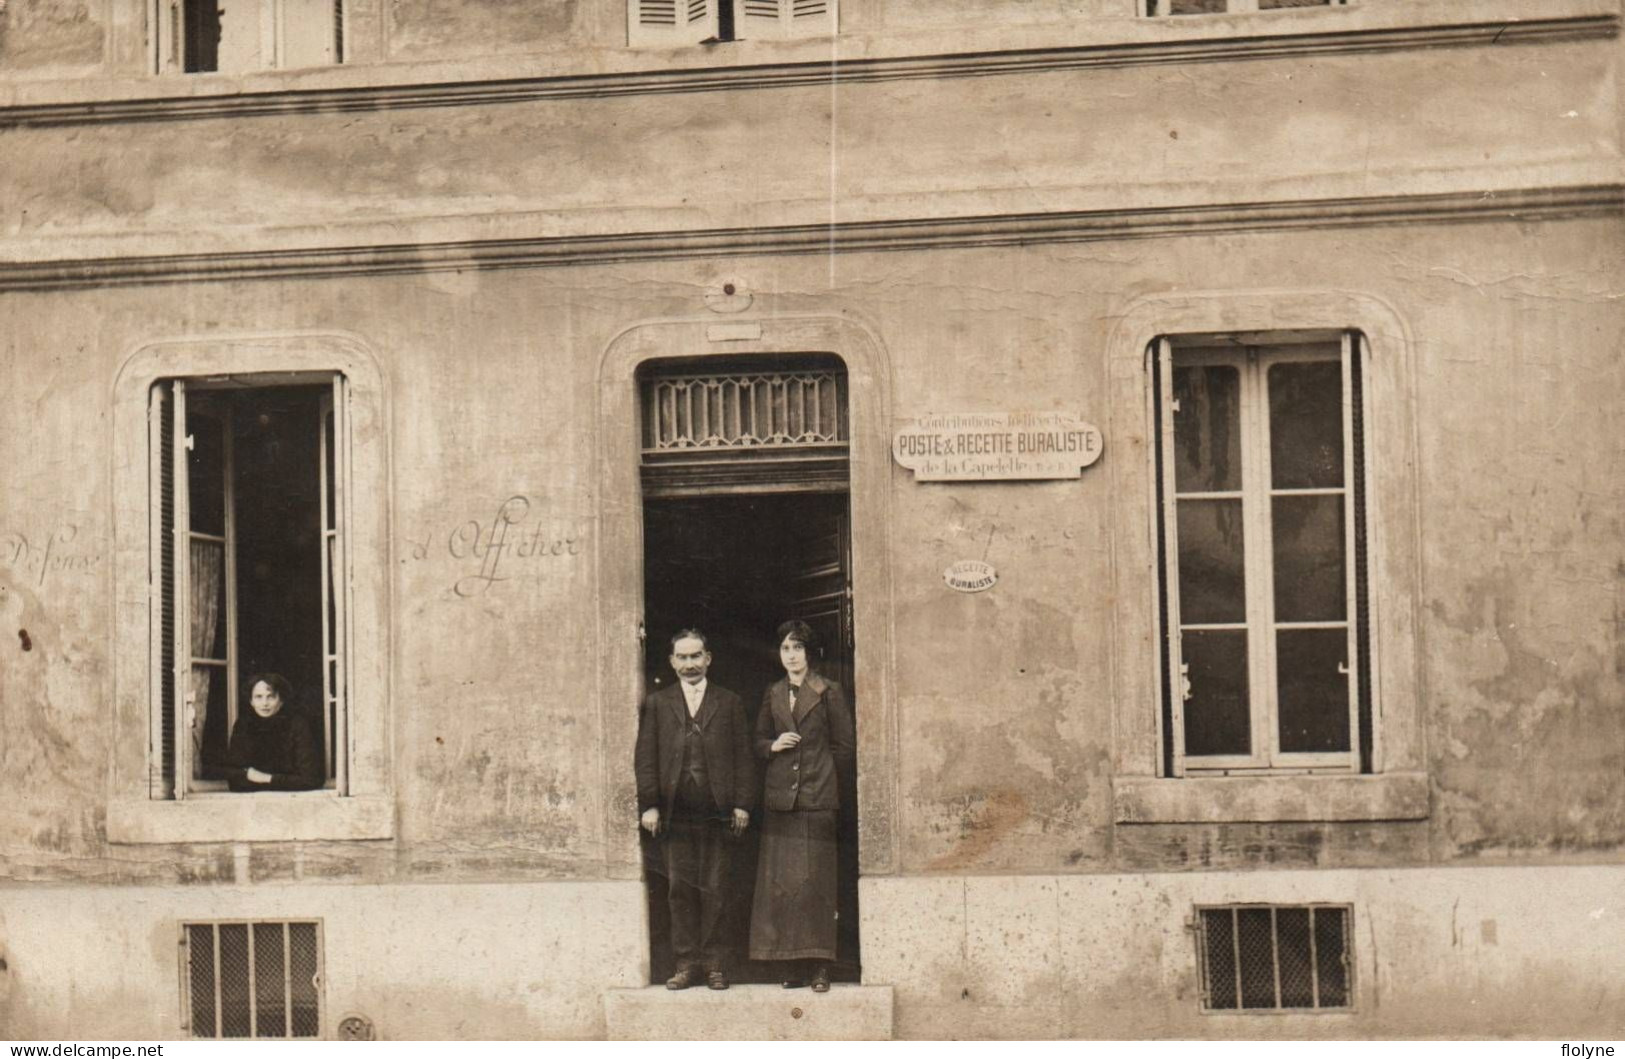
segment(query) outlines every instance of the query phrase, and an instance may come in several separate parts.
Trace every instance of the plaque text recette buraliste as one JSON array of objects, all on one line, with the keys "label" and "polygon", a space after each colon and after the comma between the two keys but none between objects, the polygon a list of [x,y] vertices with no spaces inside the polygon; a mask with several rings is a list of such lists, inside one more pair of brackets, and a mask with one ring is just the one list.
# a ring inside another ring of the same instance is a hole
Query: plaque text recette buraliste
[{"label": "plaque text recette buraliste", "polygon": [[894,458],[920,481],[1027,480],[1076,478],[1102,454],[1103,439],[1099,429],[1072,412],[1049,411],[1045,412],[994,412],[930,414],[898,430],[894,438]]}]

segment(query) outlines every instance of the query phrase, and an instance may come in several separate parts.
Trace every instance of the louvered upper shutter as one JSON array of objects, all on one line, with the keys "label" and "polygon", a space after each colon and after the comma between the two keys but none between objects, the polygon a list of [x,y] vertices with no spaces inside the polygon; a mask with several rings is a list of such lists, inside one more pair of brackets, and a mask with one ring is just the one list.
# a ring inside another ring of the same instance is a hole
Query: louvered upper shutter
[{"label": "louvered upper shutter", "polygon": [[793,39],[832,35],[837,29],[837,0],[731,0],[735,5],[737,35],[741,39]]},{"label": "louvered upper shutter", "polygon": [[719,33],[718,4],[728,0],[628,0],[629,43],[634,46],[673,46],[694,44],[717,37]]}]

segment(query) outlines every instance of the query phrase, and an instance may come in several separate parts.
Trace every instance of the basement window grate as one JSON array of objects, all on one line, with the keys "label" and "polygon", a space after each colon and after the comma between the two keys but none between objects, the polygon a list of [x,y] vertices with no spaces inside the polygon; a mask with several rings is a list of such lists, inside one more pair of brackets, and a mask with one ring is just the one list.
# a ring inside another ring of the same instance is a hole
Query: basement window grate
[{"label": "basement window grate", "polygon": [[1196,924],[1202,1010],[1251,1012],[1348,1010],[1352,1008],[1351,906],[1350,905],[1238,905],[1198,908]]},{"label": "basement window grate", "polygon": [[183,923],[181,928],[182,1022],[193,1039],[312,1039],[320,1036],[322,957],[320,922],[311,920],[275,921],[220,921]]}]

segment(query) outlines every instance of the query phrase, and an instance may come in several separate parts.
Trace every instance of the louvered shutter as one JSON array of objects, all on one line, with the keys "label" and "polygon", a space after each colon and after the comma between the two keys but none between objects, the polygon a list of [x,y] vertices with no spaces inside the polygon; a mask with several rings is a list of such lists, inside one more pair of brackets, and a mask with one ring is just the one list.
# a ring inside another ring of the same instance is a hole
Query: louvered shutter
[{"label": "louvered shutter", "polygon": [[717,37],[719,33],[718,5],[729,0],[628,0],[628,42],[634,46],[673,46],[694,44]]},{"label": "louvered shutter", "polygon": [[348,793],[348,647],[352,639],[351,612],[348,602],[351,568],[346,528],[351,524],[350,455],[348,417],[349,405],[347,382],[342,375],[334,375],[331,391],[322,397],[319,417],[320,487],[323,533],[321,556],[321,577],[323,640],[323,745],[327,756],[326,775],[340,794]]},{"label": "louvered shutter", "polygon": [[172,798],[184,798],[188,779],[193,775],[192,720],[188,707],[192,664],[189,572],[191,547],[190,534],[189,435],[187,430],[186,389],[183,381],[177,380],[170,384],[168,444],[162,456],[167,464],[168,501],[167,564],[163,569],[162,600],[169,620],[163,626],[166,633],[167,669],[162,683],[166,701],[161,705],[166,743],[163,756]]},{"label": "louvered shutter", "polygon": [[731,0],[735,4],[737,36],[741,39],[794,39],[832,35],[836,31],[837,13],[837,0]]}]

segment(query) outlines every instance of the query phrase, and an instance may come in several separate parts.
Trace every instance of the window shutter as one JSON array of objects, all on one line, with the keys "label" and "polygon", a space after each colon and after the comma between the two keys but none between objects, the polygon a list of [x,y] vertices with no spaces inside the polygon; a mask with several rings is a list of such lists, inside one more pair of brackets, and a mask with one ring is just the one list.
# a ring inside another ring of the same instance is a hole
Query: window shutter
[{"label": "window shutter", "polygon": [[337,47],[336,5],[333,0],[279,0],[277,7],[277,48],[276,65],[280,68],[299,68],[334,64],[338,62]]},{"label": "window shutter", "polygon": [[165,582],[171,624],[166,642],[171,661],[164,674],[169,686],[166,723],[169,732],[164,763],[171,772],[173,798],[183,799],[188,779],[192,774],[192,720],[189,709],[189,691],[191,684],[190,568],[189,437],[187,430],[185,383],[177,379],[171,385],[171,423],[168,459],[171,494],[169,501],[171,527],[166,539],[170,552]]},{"label": "window shutter", "polygon": [[836,29],[836,0],[730,0],[735,4],[737,33],[741,39],[796,39],[833,35]]},{"label": "window shutter", "polygon": [[632,46],[669,46],[690,45],[716,38],[719,34],[718,4],[732,0],[628,0],[628,40]]}]

